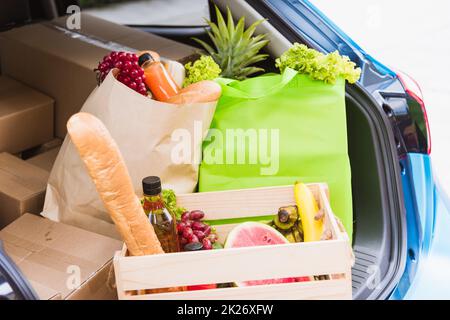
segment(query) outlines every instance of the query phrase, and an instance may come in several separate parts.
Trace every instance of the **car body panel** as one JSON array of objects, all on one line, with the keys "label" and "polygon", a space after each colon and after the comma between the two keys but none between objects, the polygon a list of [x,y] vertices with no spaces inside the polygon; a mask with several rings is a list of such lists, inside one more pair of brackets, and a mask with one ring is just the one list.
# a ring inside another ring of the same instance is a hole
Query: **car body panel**
[{"label": "car body panel", "polygon": [[[391,295],[390,299],[450,299],[450,202],[434,179],[430,156],[421,154],[408,154],[407,162],[412,171],[412,188],[417,209],[420,229],[413,242],[408,243],[414,250],[416,256],[409,254],[406,270],[396,289]],[[408,222],[414,217],[408,217]],[[414,245],[418,243],[418,248]]]}]

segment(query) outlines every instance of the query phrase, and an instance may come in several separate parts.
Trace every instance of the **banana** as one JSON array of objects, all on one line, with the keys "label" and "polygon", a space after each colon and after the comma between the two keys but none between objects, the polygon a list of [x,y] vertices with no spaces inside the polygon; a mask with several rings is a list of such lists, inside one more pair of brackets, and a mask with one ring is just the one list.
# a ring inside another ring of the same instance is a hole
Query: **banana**
[{"label": "banana", "polygon": [[312,193],[306,185],[297,181],[294,186],[294,193],[295,199],[299,212],[301,221],[303,228],[303,234],[305,242],[313,241],[317,241],[321,240],[324,231],[323,216],[319,209],[316,201]]}]

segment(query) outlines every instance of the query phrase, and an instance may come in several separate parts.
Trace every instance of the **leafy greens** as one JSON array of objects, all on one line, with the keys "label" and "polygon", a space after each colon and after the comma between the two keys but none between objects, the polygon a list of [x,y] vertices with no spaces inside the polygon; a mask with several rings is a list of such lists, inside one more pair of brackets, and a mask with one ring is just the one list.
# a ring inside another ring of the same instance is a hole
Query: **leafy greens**
[{"label": "leafy greens", "polygon": [[326,55],[316,50],[309,48],[303,44],[295,43],[292,47],[281,55],[276,61],[276,66],[282,72],[288,67],[294,69],[300,73],[309,75],[316,80],[321,80],[334,85],[338,77],[342,77],[350,83],[354,83],[359,80],[361,73],[361,69],[357,67],[355,63],[350,60],[347,56],[341,56],[338,51],[333,52]]}]

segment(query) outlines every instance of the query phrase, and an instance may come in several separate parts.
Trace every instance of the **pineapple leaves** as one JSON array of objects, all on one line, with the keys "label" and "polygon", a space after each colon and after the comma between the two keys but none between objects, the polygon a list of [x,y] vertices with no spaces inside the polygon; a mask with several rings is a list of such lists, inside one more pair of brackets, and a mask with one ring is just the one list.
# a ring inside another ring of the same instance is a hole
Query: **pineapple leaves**
[{"label": "pineapple leaves", "polygon": [[[224,20],[224,19],[217,6],[216,7],[216,11],[218,30],[219,28],[220,33],[224,39],[229,40],[229,37],[227,25]],[[234,24],[233,21],[232,23]]]},{"label": "pineapple leaves", "polygon": [[215,55],[215,52],[213,48],[208,44],[202,40],[201,40],[197,38],[193,38],[194,42],[195,41],[204,47],[204,48],[211,56]]},{"label": "pineapple leaves", "polygon": [[231,11],[227,6],[227,19],[228,29],[229,39],[232,41],[234,37],[235,28],[233,19]]},{"label": "pineapple leaves", "polygon": [[259,53],[269,42],[264,34],[254,36],[257,26],[266,20],[260,20],[255,22],[245,29],[245,17],[241,17],[235,25],[231,11],[227,6],[226,16],[227,22],[216,5],[215,9],[217,19],[217,23],[204,19],[211,29],[206,31],[212,44],[211,45],[197,38],[192,39],[201,45],[204,49],[214,60],[219,65],[222,70],[221,76],[241,80],[255,73],[263,71],[265,69],[250,66],[266,59],[268,55]]},{"label": "pineapple leaves", "polygon": [[245,25],[245,18],[243,17],[241,17],[238,22],[236,26],[235,32],[234,32],[232,40],[232,45],[235,46],[240,42],[243,36]]}]

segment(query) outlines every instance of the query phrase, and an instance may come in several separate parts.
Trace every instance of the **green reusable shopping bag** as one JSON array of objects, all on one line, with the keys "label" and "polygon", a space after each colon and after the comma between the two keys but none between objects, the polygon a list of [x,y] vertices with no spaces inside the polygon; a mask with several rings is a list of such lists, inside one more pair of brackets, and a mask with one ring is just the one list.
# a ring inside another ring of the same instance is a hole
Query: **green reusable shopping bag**
[{"label": "green reusable shopping bag", "polygon": [[200,167],[199,182],[199,192],[294,184],[294,181],[309,182],[327,182],[330,190],[331,206],[334,212],[342,221],[350,237],[352,232],[352,213],[351,172],[347,149],[347,139],[345,97],[345,81],[342,77],[333,85],[313,80],[308,76],[299,74],[288,67],[282,74],[260,76],[242,81],[219,79],[223,92],[216,109],[209,133],[203,145],[203,159]]}]

